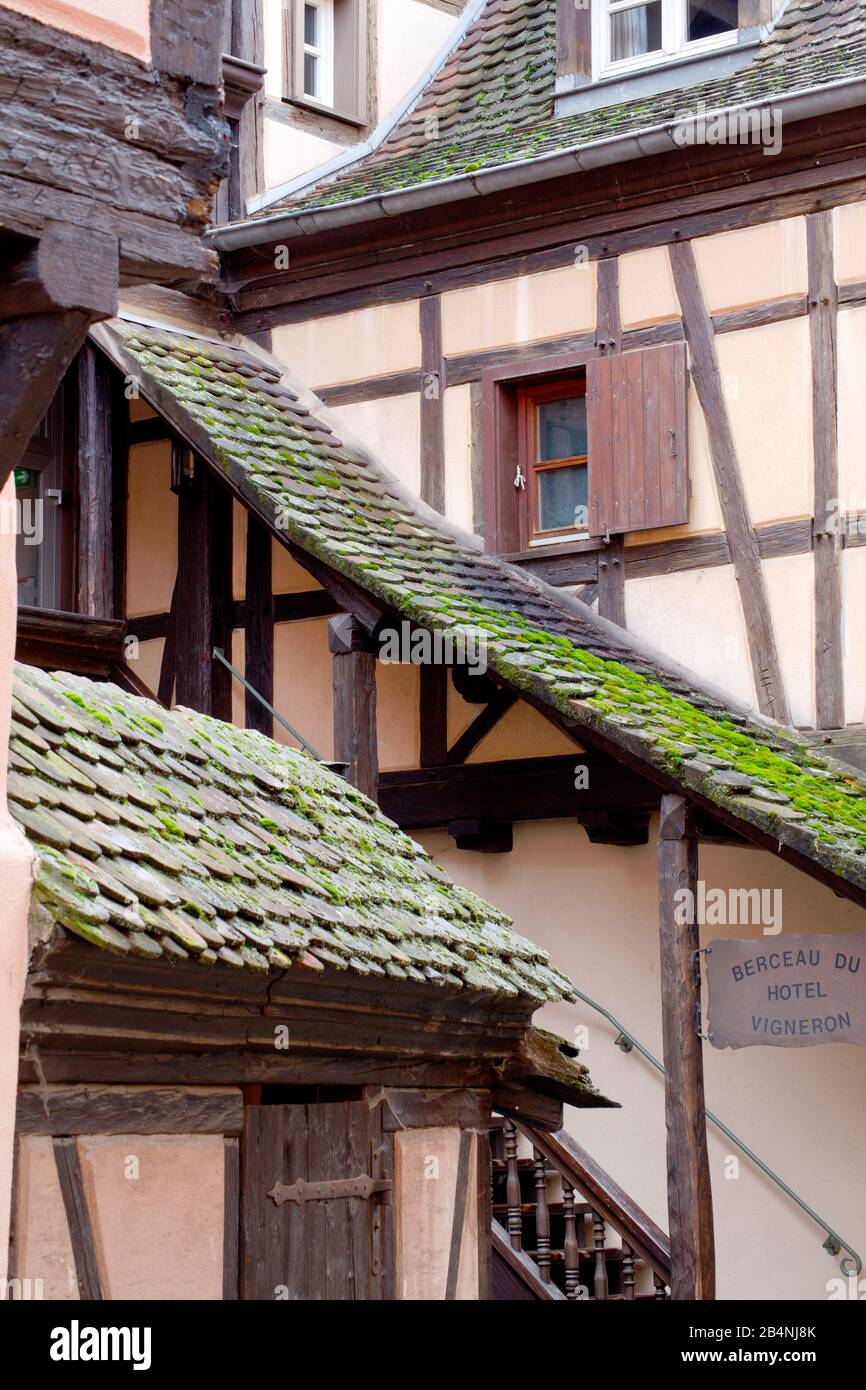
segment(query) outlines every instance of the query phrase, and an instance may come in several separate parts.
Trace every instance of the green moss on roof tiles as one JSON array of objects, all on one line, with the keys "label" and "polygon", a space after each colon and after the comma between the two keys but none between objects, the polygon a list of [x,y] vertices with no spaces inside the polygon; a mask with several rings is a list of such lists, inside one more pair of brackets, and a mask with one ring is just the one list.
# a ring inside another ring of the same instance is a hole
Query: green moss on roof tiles
[{"label": "green moss on roof tiles", "polygon": [[[301,752],[186,710],[165,711],[150,702],[80,677],[16,666],[13,735],[51,736],[55,759],[42,772],[13,757],[8,806],[36,852],[35,901],[66,931],[111,952],[258,970],[334,965],[360,973],[484,991],[541,1002],[574,997],[568,981],[551,967],[547,953],[519,935],[505,915],[451,881],[424,851],[342,778]],[[77,771],[71,747],[80,713],[90,734],[87,788],[69,802],[67,769]],[[163,795],[181,807],[176,812],[159,805]],[[155,808],[143,819],[142,803]]]},{"label": "green moss on roof tiles", "polygon": [[[578,729],[592,730],[638,759],[850,882],[866,889],[866,784],[857,773],[822,756],[795,733],[731,709],[693,683],[630,649],[627,633],[619,638],[522,572],[464,543],[411,506],[372,464],[353,454],[278,381],[271,367],[241,349],[212,345],[200,390],[192,400],[186,388],[188,341],[180,335],[118,325],[114,329],[134,356],[146,393],[149,381],[180,425],[203,425],[210,435],[212,460],[273,530],[356,582],[386,606],[431,629],[454,635],[471,631],[479,637],[491,668],[515,689],[554,708]],[[316,454],[339,485],[319,488],[314,499],[298,496],[295,468],[315,439]],[[224,377],[242,363],[245,388],[228,399],[219,390]],[[313,791],[307,783],[285,793],[305,816]],[[248,421],[253,417],[267,422],[266,436],[249,434]],[[25,750],[21,758],[35,772],[41,755]],[[268,456],[267,488],[263,486],[263,454]],[[88,731],[102,727],[95,717]]]}]

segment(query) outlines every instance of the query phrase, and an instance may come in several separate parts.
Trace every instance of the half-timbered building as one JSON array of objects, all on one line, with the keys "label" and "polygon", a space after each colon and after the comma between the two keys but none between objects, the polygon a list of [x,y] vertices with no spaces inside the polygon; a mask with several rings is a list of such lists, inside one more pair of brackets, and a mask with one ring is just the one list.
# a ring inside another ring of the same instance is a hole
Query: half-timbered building
[{"label": "half-timbered building", "polygon": [[[125,57],[2,9],[24,56],[87,52],[90,85],[154,81],[197,151],[169,154],[167,113],[131,141],[159,205],[142,212],[125,161],[111,163],[83,272],[106,273],[99,235],[120,243],[119,268],[99,303],[69,294],[66,214],[79,194],[66,125],[39,209],[10,222],[12,257],[0,294],[21,318],[20,374],[9,389],[19,510],[55,499],[37,548],[17,529],[19,615],[8,797],[35,864],[22,1035],[13,1244],[16,1274],[32,1279],[42,1258],[70,1297],[154,1297],[174,1247],[148,1236],[165,1173],[178,1202],[203,1163],[210,1186],[175,1267],[189,1297],[826,1298],[834,1276],[858,1276],[866,1226],[856,1157],[865,1139],[862,1046],[711,1048],[700,968],[710,940],[857,931],[866,897],[866,669],[857,639],[866,507],[861,380],[866,354],[866,7],[858,0],[591,0],[233,1],[205,73],[180,32],[149,29]],[[131,1190],[111,1164],[139,1148],[167,1166]],[[747,908],[698,923],[677,911],[682,891]],[[35,382],[31,333],[49,340],[56,362]],[[832,1166],[816,1135],[839,1136]],[[431,1154],[442,1186],[424,1183]]]}]

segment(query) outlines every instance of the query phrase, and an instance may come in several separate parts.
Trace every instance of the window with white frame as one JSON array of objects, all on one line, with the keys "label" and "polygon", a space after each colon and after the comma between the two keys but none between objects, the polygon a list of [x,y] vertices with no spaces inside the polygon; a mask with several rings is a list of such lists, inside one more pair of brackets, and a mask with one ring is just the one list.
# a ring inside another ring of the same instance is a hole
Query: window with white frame
[{"label": "window with white frame", "polygon": [[334,99],[334,47],[333,0],[303,0],[303,96],[326,106],[332,106]]},{"label": "window with white frame", "polygon": [[362,127],[367,119],[367,85],[369,37],[368,0],[284,0],[285,36],[284,97],[286,101],[315,110],[323,115]]},{"label": "window with white frame", "polygon": [[738,0],[603,0],[593,7],[594,36],[593,49],[597,57],[596,76],[625,73],[679,57],[713,50],[736,42],[738,27]]}]

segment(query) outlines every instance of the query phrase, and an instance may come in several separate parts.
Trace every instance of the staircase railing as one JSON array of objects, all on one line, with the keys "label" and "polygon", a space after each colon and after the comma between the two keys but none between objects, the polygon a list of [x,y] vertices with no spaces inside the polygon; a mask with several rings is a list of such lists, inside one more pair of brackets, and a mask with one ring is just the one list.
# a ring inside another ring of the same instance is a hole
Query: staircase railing
[{"label": "staircase railing", "polygon": [[[712,1111],[707,1108],[706,1117],[733,1145],[753,1163],[813,1221],[826,1234],[822,1248],[835,1256],[846,1250],[847,1255],[840,1260],[840,1269],[846,1278],[859,1276],[863,1266],[862,1259],[853,1247],[776,1173]],[[664,1065],[608,1010],[580,990],[574,990],[578,997],[591,1008],[609,1021],[618,1032],[614,1044],[626,1053],[636,1049],[660,1074],[665,1075]]]},{"label": "staircase railing", "polygon": [[[652,1273],[654,1299],[667,1299],[670,1280],[670,1248],[667,1236],[563,1128],[553,1134],[507,1117],[494,1120],[494,1257],[499,1263],[504,1291],[500,1296],[577,1300],[635,1300],[638,1268],[647,1267]],[[547,1179],[557,1174],[562,1186],[561,1202],[550,1204]],[[532,1146],[532,1159],[519,1157],[519,1135]],[[620,1237],[621,1246],[608,1246],[608,1226]],[[528,1291],[523,1295],[506,1291],[518,1283]]]}]

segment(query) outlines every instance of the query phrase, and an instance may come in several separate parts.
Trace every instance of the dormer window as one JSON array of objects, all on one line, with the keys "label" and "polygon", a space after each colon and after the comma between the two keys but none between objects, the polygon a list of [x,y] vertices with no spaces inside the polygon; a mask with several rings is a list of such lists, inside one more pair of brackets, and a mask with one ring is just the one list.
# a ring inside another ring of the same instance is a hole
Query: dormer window
[{"label": "dormer window", "polygon": [[[341,122],[360,127],[367,122],[368,61],[371,35],[367,0],[284,0],[283,11],[285,18],[284,99],[327,123]],[[329,128],[327,124],[317,132],[322,134]]]},{"label": "dormer window", "polygon": [[594,25],[593,48],[597,78],[621,74],[736,43],[738,30],[738,0],[648,0],[603,0],[592,7]]}]

